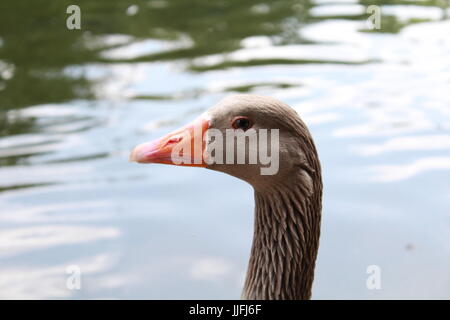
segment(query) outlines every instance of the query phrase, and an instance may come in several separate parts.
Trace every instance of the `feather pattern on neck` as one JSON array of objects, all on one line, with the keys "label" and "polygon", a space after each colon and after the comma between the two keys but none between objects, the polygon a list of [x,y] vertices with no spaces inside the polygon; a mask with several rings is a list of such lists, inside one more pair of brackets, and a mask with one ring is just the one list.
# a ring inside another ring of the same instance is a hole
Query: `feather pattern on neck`
[{"label": "feather pattern on neck", "polygon": [[320,176],[320,166],[309,171],[299,167],[297,183],[284,186],[273,187],[270,191],[255,192],[255,214],[254,235],[247,275],[242,295],[242,299],[309,299],[311,295],[311,289],[314,276],[314,268],[319,244],[321,209],[321,200],[322,186]]}]

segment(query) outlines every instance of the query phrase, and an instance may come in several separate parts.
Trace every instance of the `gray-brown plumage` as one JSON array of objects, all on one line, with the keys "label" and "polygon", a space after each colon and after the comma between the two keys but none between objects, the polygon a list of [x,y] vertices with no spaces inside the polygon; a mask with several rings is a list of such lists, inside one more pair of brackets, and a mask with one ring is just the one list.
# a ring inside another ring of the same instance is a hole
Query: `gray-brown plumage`
[{"label": "gray-brown plumage", "polygon": [[229,120],[237,116],[245,116],[253,121],[253,128],[280,129],[280,164],[279,172],[271,177],[259,174],[259,165],[213,165],[208,168],[225,172],[249,182],[255,190],[254,235],[246,279],[242,295],[242,299],[310,299],[315,263],[319,245],[322,191],[321,170],[317,152],[311,136],[306,126],[295,111],[284,103],[269,97],[253,95],[236,95],[225,99],[208,112],[212,119],[211,128],[229,129]]},{"label": "gray-brown plumage", "polygon": [[[321,167],[313,140],[306,126],[295,111],[287,105],[273,98],[256,95],[234,95],[223,100],[206,112],[208,121],[201,122],[210,129],[220,130],[226,137],[226,130],[234,128],[235,119],[244,118],[248,120],[254,129],[279,129],[279,171],[273,175],[262,175],[260,170],[263,165],[257,164],[235,164],[219,164],[201,165],[210,169],[226,173],[246,181],[253,186],[255,195],[254,235],[246,279],[242,295],[243,299],[310,299],[315,265],[319,244],[322,192]],[[132,160],[143,162],[171,163],[167,158],[169,147],[184,142],[186,138],[180,138],[178,131],[157,141],[136,147],[131,156]],[[210,141],[205,141],[207,152]],[[256,146],[247,145],[248,149]]]}]

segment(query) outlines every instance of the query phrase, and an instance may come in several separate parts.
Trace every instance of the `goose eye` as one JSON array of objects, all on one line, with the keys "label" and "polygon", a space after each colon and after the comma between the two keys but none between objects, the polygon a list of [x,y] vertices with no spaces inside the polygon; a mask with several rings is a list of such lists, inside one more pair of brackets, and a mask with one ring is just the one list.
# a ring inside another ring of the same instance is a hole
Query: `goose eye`
[{"label": "goose eye", "polygon": [[241,129],[245,131],[251,127],[252,125],[250,121],[247,117],[238,117],[233,121],[232,125],[234,129]]}]

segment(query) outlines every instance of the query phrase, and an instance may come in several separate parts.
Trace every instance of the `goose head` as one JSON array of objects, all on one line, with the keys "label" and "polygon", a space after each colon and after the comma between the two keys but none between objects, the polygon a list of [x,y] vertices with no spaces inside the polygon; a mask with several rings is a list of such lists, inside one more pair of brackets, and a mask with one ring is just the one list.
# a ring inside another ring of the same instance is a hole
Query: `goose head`
[{"label": "goose head", "polygon": [[288,185],[300,177],[309,188],[312,183],[310,173],[315,170],[316,165],[311,162],[316,155],[311,136],[306,126],[295,111],[285,103],[270,97],[246,94],[228,96],[186,126],[174,131],[159,139],[139,145],[131,152],[130,160],[141,163],[157,163],[177,165],[203,167],[213,170],[223,172],[248,182],[257,190],[272,189],[274,185]]}]

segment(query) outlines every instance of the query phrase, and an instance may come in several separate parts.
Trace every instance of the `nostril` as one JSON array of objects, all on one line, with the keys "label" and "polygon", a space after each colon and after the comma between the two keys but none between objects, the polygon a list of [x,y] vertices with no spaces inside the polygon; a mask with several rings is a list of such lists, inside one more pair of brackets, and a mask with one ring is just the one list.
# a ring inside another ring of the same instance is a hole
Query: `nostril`
[{"label": "nostril", "polygon": [[182,140],[182,136],[174,136],[176,137],[171,137],[167,142],[167,144],[171,144],[180,142]]}]

